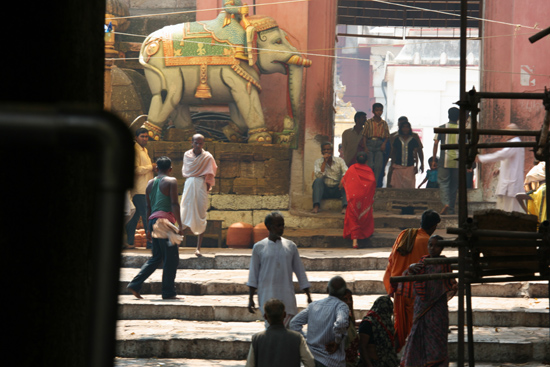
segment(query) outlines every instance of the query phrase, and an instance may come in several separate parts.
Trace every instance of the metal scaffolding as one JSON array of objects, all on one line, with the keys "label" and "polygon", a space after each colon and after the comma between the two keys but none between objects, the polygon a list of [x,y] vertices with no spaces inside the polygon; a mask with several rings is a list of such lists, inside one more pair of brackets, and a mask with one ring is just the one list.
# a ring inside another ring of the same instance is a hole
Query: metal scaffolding
[{"label": "metal scaffolding", "polygon": [[[545,93],[501,93],[479,92],[474,89],[466,92],[466,37],[468,0],[461,0],[460,81],[460,99],[457,103],[460,108],[459,129],[441,128],[434,129],[435,133],[459,134],[458,144],[442,144],[441,150],[459,149],[459,179],[458,200],[459,204],[458,219],[459,228],[447,228],[447,233],[458,235],[458,239],[451,241],[441,241],[446,246],[458,248],[458,258],[426,259],[426,263],[450,262],[458,272],[442,274],[431,274],[428,279],[458,278],[458,342],[457,365],[463,367],[465,362],[465,342],[464,325],[467,326],[468,340],[468,359],[469,367],[475,367],[474,343],[471,296],[471,284],[517,281],[547,280],[550,295],[550,222],[544,221],[540,226],[538,232],[525,232],[478,229],[473,219],[468,217],[466,170],[471,167],[475,160],[479,148],[531,147],[537,160],[546,161],[546,177],[550,177],[550,143],[548,137],[550,106],[550,93],[545,87]],[[539,131],[487,129],[478,129],[479,102],[483,99],[524,99],[541,100],[545,110],[545,118]],[[536,254],[524,256],[479,257],[480,247],[506,247],[504,246],[527,247],[536,248]],[[480,135],[534,136],[536,141],[516,143],[507,142],[499,143],[479,143]],[[494,267],[495,262],[503,263],[516,261],[531,261],[532,269],[519,269]],[[424,274],[390,278],[392,282],[399,282],[428,280]],[[550,33],[549,28],[531,37],[532,43]],[[466,128],[467,113],[471,113],[470,127]],[[546,195],[546,207],[550,208],[550,195]],[[464,304],[466,298],[466,313]]]}]

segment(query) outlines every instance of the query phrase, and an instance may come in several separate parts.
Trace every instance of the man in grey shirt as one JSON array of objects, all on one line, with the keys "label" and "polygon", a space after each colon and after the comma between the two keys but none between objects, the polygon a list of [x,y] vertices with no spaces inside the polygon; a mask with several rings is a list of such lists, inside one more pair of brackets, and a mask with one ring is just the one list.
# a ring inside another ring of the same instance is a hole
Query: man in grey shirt
[{"label": "man in grey shirt", "polygon": [[346,291],[346,282],[341,276],[335,276],[329,281],[327,289],[329,297],[311,303],[306,309],[302,311],[291,320],[289,327],[291,330],[302,332],[302,326],[308,324],[307,337],[307,344],[311,351],[315,359],[315,363],[316,367],[346,367],[345,354],[345,338],[349,324],[349,309],[346,303],[342,301]]}]

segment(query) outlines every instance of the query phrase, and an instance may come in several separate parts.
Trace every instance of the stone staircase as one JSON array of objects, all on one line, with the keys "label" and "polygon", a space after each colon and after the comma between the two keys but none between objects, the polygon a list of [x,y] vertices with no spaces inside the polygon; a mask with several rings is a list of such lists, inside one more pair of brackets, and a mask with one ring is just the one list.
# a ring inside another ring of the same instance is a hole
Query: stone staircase
[{"label": "stone staircase", "polygon": [[[161,270],[155,272],[142,288],[143,300],[136,300],[126,290],[126,286],[150,255],[149,249],[124,250],[120,275],[119,318],[117,332],[116,366],[244,366],[251,336],[265,326],[259,313],[252,314],[247,311],[248,289],[246,285],[251,249],[213,248],[218,244],[205,240],[202,258],[195,258],[192,247],[180,248],[180,260],[176,281],[177,292],[184,299],[176,300],[161,300]],[[355,318],[361,319],[377,297],[385,293],[382,281],[383,274],[391,248],[397,235],[402,228],[419,227],[420,215],[426,205],[436,210],[440,209],[438,190],[398,190],[386,189],[377,191],[375,199],[375,233],[362,249],[351,250],[351,241],[342,239],[343,218],[339,200],[325,200],[320,214],[311,214],[308,210],[284,210],[284,198],[264,197],[245,205],[231,198],[212,197],[209,219],[225,219],[226,223],[240,217],[255,225],[272,209],[279,209],[285,217],[286,227],[284,236],[296,242],[310,281],[313,300],[324,298],[328,280],[335,275],[342,275],[354,293]],[[544,282],[524,282],[518,283],[477,284],[472,286],[475,347],[476,359],[481,367],[514,366],[540,367],[543,360],[550,360],[548,284]],[[452,360],[456,360],[457,342],[457,297],[449,302],[451,327],[449,338],[449,348]],[[457,217],[444,215],[437,233],[448,239],[445,227],[457,227]],[[470,210],[481,209],[492,205],[475,200],[476,192],[470,192]],[[397,205],[418,208],[414,214],[401,215]],[[305,296],[296,289],[299,309],[307,306]],[[456,251],[449,249],[443,253],[448,256],[456,256]]]},{"label": "stone staircase", "polygon": [[[246,282],[251,249],[205,249],[203,258],[194,257],[190,248],[181,248],[179,269],[176,279],[178,293],[184,298],[180,300],[162,300],[160,296],[162,271],[155,272],[142,289],[145,300],[135,300],[124,288],[149,256],[148,250],[124,250],[120,279],[119,318],[117,333],[117,353],[116,366],[152,366],[176,364],[187,366],[244,366],[251,335],[263,329],[263,323],[258,312],[250,314],[247,309],[247,292]],[[549,354],[548,285],[544,282],[477,284],[472,287],[474,312],[476,360],[482,362],[539,365]],[[342,275],[354,293],[355,316],[358,320],[368,311],[376,298],[384,292],[382,277],[390,247],[354,250],[346,248],[299,249],[310,281],[313,300],[324,298],[327,281],[334,275]],[[457,333],[457,298],[450,301],[451,332],[448,337],[451,359],[456,359]],[[305,295],[297,293],[298,308],[306,307]],[[446,256],[456,256],[456,251],[446,250]]]},{"label": "stone staircase", "polygon": [[[284,215],[286,227],[286,237],[294,241],[301,247],[351,247],[351,241],[342,239],[342,230],[344,223],[344,215],[340,214],[341,208],[341,200],[337,199],[322,200],[321,207],[322,211],[317,214],[310,213],[310,209],[289,209],[289,195],[273,196],[231,195],[211,195],[210,200],[210,208],[208,214],[208,219],[221,220],[224,231],[232,224],[236,222],[245,222],[254,225],[262,223],[266,215],[273,210],[278,210]],[[396,235],[402,229],[419,226],[421,213],[428,208],[438,211],[442,209],[438,189],[405,190],[397,189],[378,189],[375,195],[373,208],[374,212],[375,230],[374,236],[364,245],[370,247],[383,247],[393,245]],[[493,208],[495,203],[481,201],[481,192],[477,190],[470,190],[468,194],[469,200],[469,211],[471,215],[475,210]],[[439,228],[458,227],[457,215],[444,215]]]}]

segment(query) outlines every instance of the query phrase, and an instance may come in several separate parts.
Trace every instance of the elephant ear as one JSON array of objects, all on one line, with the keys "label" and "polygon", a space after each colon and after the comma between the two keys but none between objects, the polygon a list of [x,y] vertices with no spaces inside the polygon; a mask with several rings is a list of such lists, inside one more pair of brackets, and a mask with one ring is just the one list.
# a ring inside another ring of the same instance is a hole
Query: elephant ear
[{"label": "elephant ear", "polygon": [[243,16],[243,23],[245,26],[247,38],[247,46],[249,65],[254,65],[257,61],[258,57],[258,53],[257,44],[258,34],[266,30],[271,29],[279,27],[277,23],[273,18],[267,16],[259,15],[253,15],[251,16]]},{"label": "elephant ear", "polygon": [[257,39],[258,35],[256,30],[254,26],[248,26],[246,29],[247,50],[249,66],[252,66],[256,64],[258,58]]},{"label": "elephant ear", "polygon": [[246,36],[248,62],[251,67],[256,63],[258,55],[257,48],[257,28],[250,22],[248,10],[248,6],[245,5],[240,8],[240,12],[242,19],[241,24],[245,30]]}]

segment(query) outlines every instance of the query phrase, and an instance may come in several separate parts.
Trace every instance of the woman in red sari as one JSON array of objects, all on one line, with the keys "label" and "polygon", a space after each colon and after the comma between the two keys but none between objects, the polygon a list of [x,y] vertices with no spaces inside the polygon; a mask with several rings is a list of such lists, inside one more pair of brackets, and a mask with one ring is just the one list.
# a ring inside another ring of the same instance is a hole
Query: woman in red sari
[{"label": "woman in red sari", "polygon": [[353,240],[353,248],[358,248],[358,240],[370,237],[374,231],[373,206],[376,183],[374,174],[372,170],[367,164],[367,155],[364,151],[357,154],[357,162],[349,167],[342,180],[342,184],[345,190],[348,203],[345,216],[343,236],[344,238]]}]

